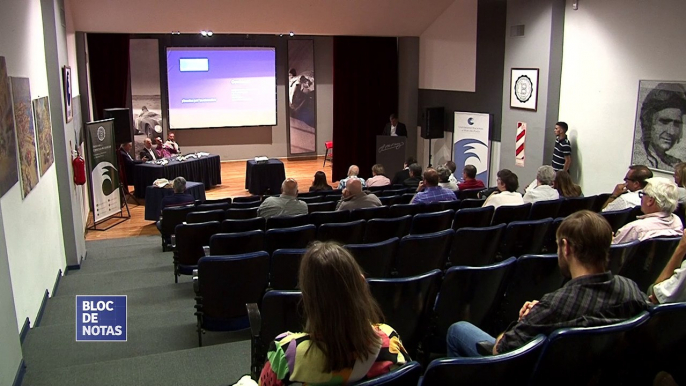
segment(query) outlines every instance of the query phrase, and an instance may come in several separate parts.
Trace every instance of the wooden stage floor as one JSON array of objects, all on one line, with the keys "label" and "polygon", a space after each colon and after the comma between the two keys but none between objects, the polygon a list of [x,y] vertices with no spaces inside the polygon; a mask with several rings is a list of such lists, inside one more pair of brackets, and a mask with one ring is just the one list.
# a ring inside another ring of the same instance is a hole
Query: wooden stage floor
[{"label": "wooden stage floor", "polygon": [[[86,240],[112,239],[146,235],[160,235],[154,223],[144,219],[144,200],[139,199],[140,205],[136,205],[133,199],[128,199],[131,218],[105,231],[88,230],[86,234]],[[222,175],[222,184],[206,191],[206,199],[212,199],[228,197],[246,196],[250,195],[245,188],[245,175],[246,161],[229,161],[221,163]],[[307,192],[316,171],[324,171],[330,184],[335,187],[331,180],[331,163],[327,162],[325,167],[321,167],[324,161],[323,155],[316,159],[306,160],[293,160],[281,159],[284,165],[287,178],[295,178],[298,182],[300,192]],[[106,227],[109,222],[105,222],[101,227]],[[115,219],[111,219],[111,223],[116,223]],[[89,225],[92,219],[89,215]]]}]

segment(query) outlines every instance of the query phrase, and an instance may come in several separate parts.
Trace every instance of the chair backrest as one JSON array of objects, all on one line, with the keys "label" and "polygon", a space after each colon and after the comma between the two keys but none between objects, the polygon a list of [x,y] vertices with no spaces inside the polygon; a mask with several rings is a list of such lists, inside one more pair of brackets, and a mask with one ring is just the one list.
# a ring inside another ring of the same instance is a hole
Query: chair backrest
[{"label": "chair backrest", "polygon": [[306,204],[323,202],[324,197],[323,195],[311,196],[303,196],[299,194],[298,196],[298,200],[300,200],[306,203]]},{"label": "chair backrest", "polygon": [[673,213],[678,217],[680,218],[682,225],[682,226],[686,227],[686,216],[685,205],[682,203],[678,203],[677,207]]},{"label": "chair backrest", "polygon": [[627,332],[648,321],[649,313],[645,311],[633,318],[613,325],[593,327],[566,328],[558,330],[550,334],[537,363],[532,378],[532,385],[586,385],[592,380],[604,379],[603,372],[623,365],[626,361],[627,341],[626,336]]},{"label": "chair backrest", "polygon": [[236,233],[218,233],[211,236],[209,243],[211,255],[234,255],[255,252],[264,250],[264,231],[260,230],[254,230]]},{"label": "chair backrest", "polygon": [[455,200],[451,201],[441,201],[433,202],[426,204],[422,205],[422,213],[429,213],[442,211],[450,209],[456,211],[460,209],[460,200]]},{"label": "chair backrest", "polygon": [[460,197],[460,209],[469,208],[477,208],[482,207],[484,202],[485,202],[485,199],[470,198],[462,199]]},{"label": "chair backrest", "polygon": [[613,193],[603,193],[597,195],[591,208],[591,210],[597,213],[601,212],[605,203],[609,198],[612,194]]},{"label": "chair backrest", "polygon": [[296,290],[298,283],[298,277],[300,262],[307,249],[277,249],[271,254],[270,277],[270,288],[278,290]]},{"label": "chair backrest", "polygon": [[558,212],[557,217],[566,217],[571,214],[581,210],[591,210],[596,200],[597,196],[590,196],[586,197],[565,198]]},{"label": "chair backrest", "polygon": [[612,232],[617,232],[617,230],[623,226],[628,223],[628,220],[633,208],[628,208],[616,211],[612,211],[600,212],[599,214],[606,219],[612,228]]},{"label": "chair backrest", "polygon": [[469,386],[490,385],[497,385],[522,386],[527,385],[533,369],[546,341],[546,336],[539,335],[525,345],[513,351],[495,356],[489,356],[469,358],[445,358],[433,360],[429,365],[419,386],[446,385],[452,385],[456,384]]},{"label": "chair backrest", "polygon": [[309,223],[314,225],[319,226],[326,223],[344,223],[350,221],[350,211],[346,210],[337,211],[323,211],[313,212],[309,214]]},{"label": "chair backrest", "polygon": [[334,201],[325,201],[327,202],[310,203],[306,204],[308,205],[308,213],[310,213],[322,211],[326,212],[327,211],[334,211],[336,208],[336,202]]},{"label": "chair backrest", "polygon": [[214,210],[202,211],[194,211],[187,214],[186,219],[186,223],[198,223],[212,221],[217,221],[222,222],[225,217],[225,210],[219,209]]},{"label": "chair backrest", "polygon": [[302,300],[302,293],[299,291],[290,291],[272,290],[266,292],[261,302],[260,309],[261,322],[258,343],[258,347],[255,347],[256,351],[256,361],[262,366],[266,360],[266,356],[271,343],[279,334],[289,331],[295,332],[304,330],[305,322]]},{"label": "chair backrest", "polygon": [[390,187],[384,190],[380,193],[378,194],[374,193],[379,197],[383,197],[401,195],[405,193],[406,192],[405,188],[398,188]]},{"label": "chair backrest", "polygon": [[224,211],[230,208],[232,203],[228,202],[219,202],[217,203],[203,203],[199,205],[196,206],[196,211],[222,210]]},{"label": "chair backrest", "polygon": [[191,206],[185,206],[181,207],[176,207],[166,208],[162,209],[161,232],[162,236],[165,237],[174,234],[176,226],[186,221],[187,214],[195,210],[195,207]]},{"label": "chair backrest", "polygon": [[302,215],[282,216],[276,216],[267,218],[266,223],[266,229],[281,228],[286,228],[305,225],[309,225],[309,218],[307,214],[300,214]]},{"label": "chair backrest", "polygon": [[546,234],[542,250],[543,253],[557,253],[557,245],[556,234],[557,230],[562,222],[566,219],[562,217],[558,217],[553,220],[548,228],[547,234]]},{"label": "chair backrest", "polygon": [[260,202],[261,200],[260,196],[258,195],[252,195],[250,196],[242,196],[234,197],[233,200],[234,203],[239,202],[244,202],[242,203],[249,202]]},{"label": "chair backrest", "polygon": [[652,285],[667,264],[682,237],[666,237],[664,238],[655,238],[641,241],[636,251],[633,256],[622,264],[619,270],[618,274],[631,279],[635,281],[641,291],[646,292],[651,284]]},{"label": "chair backrest", "polygon": [[365,277],[372,278],[386,278],[390,277],[399,242],[399,237],[394,237],[387,240],[376,243],[362,244],[348,244],[344,247],[349,250],[365,273]]},{"label": "chair backrest", "polygon": [[634,240],[627,243],[615,244],[611,244],[609,254],[608,269],[614,274],[619,274],[620,269],[624,263],[630,260],[636,252],[640,244],[640,240]]},{"label": "chair backrest", "polygon": [[316,239],[316,226],[310,224],[297,227],[269,229],[266,233],[265,244],[267,252],[271,253],[278,249],[285,248],[297,249],[300,248],[307,248],[308,244]]},{"label": "chair backrest", "polygon": [[397,203],[399,200],[401,196],[399,195],[391,195],[387,196],[377,196],[382,204],[382,205],[391,207],[390,206]]},{"label": "chair backrest", "polygon": [[353,384],[356,386],[416,386],[423,372],[422,366],[417,361],[413,361],[407,363],[396,369],[378,377]]},{"label": "chair backrest", "polygon": [[400,244],[395,265],[395,270],[398,277],[405,277],[419,275],[437,269],[444,269],[446,265],[448,255],[452,244],[452,240],[455,232],[451,229],[447,229],[442,231],[433,233],[416,235],[409,235],[402,238]]},{"label": "chair backrest", "polygon": [[221,228],[219,221],[214,221],[205,223],[189,224],[178,224],[175,230],[176,240],[176,246],[175,259],[178,264],[183,265],[197,265],[198,260],[204,256],[204,246],[208,246],[211,236],[219,232]]},{"label": "chair backrest", "polygon": [[384,241],[394,237],[401,238],[409,233],[412,220],[412,215],[405,215],[400,217],[368,220],[365,231],[365,235],[363,239],[365,243],[372,243]]},{"label": "chair backrest", "polygon": [[457,211],[454,217],[452,227],[456,231],[463,227],[489,227],[494,211],[494,206],[486,206],[488,207],[468,208],[464,208]]},{"label": "chair backrest", "polygon": [[231,206],[232,209],[239,209],[258,208],[262,202],[258,201],[242,202],[238,202],[234,201]]},{"label": "chair backrest", "polygon": [[547,218],[556,218],[560,207],[564,199],[559,199],[555,200],[548,200],[533,202],[529,213],[528,220],[537,220]]},{"label": "chair backrest", "polygon": [[457,193],[457,198],[461,200],[468,199],[477,199],[478,197],[478,193],[485,188],[473,188],[475,189],[470,189],[458,190]]},{"label": "chair backrest", "polygon": [[246,208],[236,208],[235,206],[226,211],[226,219],[249,219],[257,217],[257,213],[258,207]]},{"label": "chair backrest", "polygon": [[392,204],[389,210],[388,217],[399,217],[407,215],[413,216],[421,212],[422,208],[422,205],[412,204]]},{"label": "chair backrest", "polygon": [[367,191],[371,192],[375,194],[388,188],[387,184],[386,186],[368,186],[364,189]]},{"label": "chair backrest", "polygon": [[519,221],[526,220],[529,214],[531,206],[531,203],[526,203],[522,205],[510,206],[501,206],[496,209],[494,213],[491,225],[495,225],[503,223],[507,224],[513,221]]},{"label": "chair backrest", "polygon": [[232,203],[232,199],[229,197],[225,197],[227,198],[211,199],[207,199],[203,201],[200,202],[200,205],[209,204],[226,203],[230,204]]},{"label": "chair backrest", "polygon": [[451,209],[430,213],[421,213],[414,216],[409,234],[421,234],[432,233],[451,228],[453,218],[455,212]]},{"label": "chair backrest", "polygon": [[452,266],[484,266],[493,264],[496,260],[496,254],[506,227],[505,223],[489,227],[478,228],[466,227],[462,227],[456,231],[449,256],[449,264]]},{"label": "chair backrest", "polygon": [[336,241],[342,244],[356,244],[362,242],[365,230],[366,222],[365,220],[358,220],[344,223],[326,223],[319,226],[317,230],[317,240],[324,241]]},{"label": "chair backrest", "polygon": [[526,254],[536,254],[541,253],[545,240],[548,229],[553,220],[552,217],[540,220],[522,221],[513,221],[508,224],[500,244],[500,253],[502,257],[519,256]]},{"label": "chair backrest", "polygon": [[420,275],[403,278],[377,279],[367,278],[370,290],[383,312],[386,322],[396,330],[400,336],[406,349],[412,355],[424,335],[428,317],[438,291],[442,274],[440,270],[434,270]]},{"label": "chair backrest", "polygon": [[368,220],[374,218],[386,218],[389,212],[389,207],[385,206],[378,206],[380,207],[375,207],[355,209],[350,212],[350,221],[363,220]]},{"label": "chair backrest", "polygon": [[413,198],[415,194],[416,193],[403,193],[397,203],[404,204],[409,204]]},{"label": "chair backrest", "polygon": [[335,194],[330,193],[330,192],[326,194],[322,200],[322,202],[332,202],[336,203],[341,200],[342,196],[339,190],[339,193]]},{"label": "chair backrest", "polygon": [[298,192],[298,196],[297,194],[298,199],[300,199],[310,197],[322,197],[324,196],[324,192],[322,191],[313,191],[311,192]]},{"label": "chair backrest", "polygon": [[265,230],[266,219],[262,217],[254,217],[256,218],[238,220],[236,219],[227,219],[222,222],[221,227],[221,233],[235,233],[248,231],[253,230]]}]

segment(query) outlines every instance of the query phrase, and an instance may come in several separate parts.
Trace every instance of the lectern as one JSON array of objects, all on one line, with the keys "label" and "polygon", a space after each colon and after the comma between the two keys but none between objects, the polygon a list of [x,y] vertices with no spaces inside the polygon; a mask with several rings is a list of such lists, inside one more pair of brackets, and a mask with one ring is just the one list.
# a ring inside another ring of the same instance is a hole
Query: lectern
[{"label": "lectern", "polygon": [[405,160],[407,137],[393,136],[377,135],[376,142],[376,163],[382,164],[384,167],[386,176],[392,179],[397,172],[403,169],[403,165]]}]

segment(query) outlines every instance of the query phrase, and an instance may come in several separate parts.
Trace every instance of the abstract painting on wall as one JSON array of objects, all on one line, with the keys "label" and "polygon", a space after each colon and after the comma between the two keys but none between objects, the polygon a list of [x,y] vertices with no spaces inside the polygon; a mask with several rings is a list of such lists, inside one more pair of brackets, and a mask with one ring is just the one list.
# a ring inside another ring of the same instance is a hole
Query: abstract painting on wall
[{"label": "abstract painting on wall", "polygon": [[48,98],[46,95],[45,97],[39,98],[33,101],[33,108],[35,117],[36,129],[36,136],[38,152],[39,167],[41,178],[50,166],[54,163],[53,142],[51,123],[49,104]]},{"label": "abstract painting on wall", "polygon": [[22,78],[10,77],[10,82],[12,91],[13,107],[19,153],[19,160],[22,189],[22,198],[25,198],[34,188],[38,183],[39,179],[37,163],[37,158],[34,127],[31,109],[31,100],[29,78]]},{"label": "abstract painting on wall", "polygon": [[10,88],[5,59],[4,57],[0,56],[0,197],[4,196],[7,191],[18,182],[16,139],[14,120],[12,106],[12,101]]}]

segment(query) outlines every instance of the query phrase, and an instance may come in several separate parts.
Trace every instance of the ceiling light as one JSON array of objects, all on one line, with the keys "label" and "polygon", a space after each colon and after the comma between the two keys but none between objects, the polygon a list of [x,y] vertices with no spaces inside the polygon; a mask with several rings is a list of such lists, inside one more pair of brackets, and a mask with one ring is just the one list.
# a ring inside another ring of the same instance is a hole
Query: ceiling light
[{"label": "ceiling light", "polygon": [[292,30],[289,34],[290,37],[293,37],[295,35],[293,31]]},{"label": "ceiling light", "polygon": [[213,32],[210,30],[208,31],[207,32],[207,36],[209,37],[213,36]]},{"label": "ceiling light", "polygon": [[199,33],[204,37],[208,36],[207,35],[207,31],[203,30]]}]

